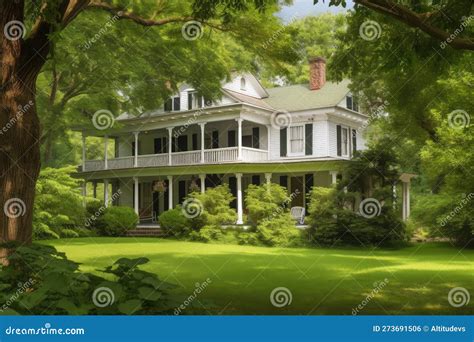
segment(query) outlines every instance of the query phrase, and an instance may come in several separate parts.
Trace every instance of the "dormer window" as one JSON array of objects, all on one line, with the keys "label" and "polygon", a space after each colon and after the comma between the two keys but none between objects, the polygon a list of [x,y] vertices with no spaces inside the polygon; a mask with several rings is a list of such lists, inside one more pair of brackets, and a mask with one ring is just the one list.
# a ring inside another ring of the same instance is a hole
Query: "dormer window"
[{"label": "dormer window", "polygon": [[243,76],[240,80],[240,89],[242,90],[246,90],[246,81],[244,77]]},{"label": "dormer window", "polygon": [[347,108],[354,111],[358,112],[358,104],[354,96],[350,95],[347,95],[346,98],[346,108]]},{"label": "dormer window", "polygon": [[205,107],[209,101],[206,101],[203,96],[199,96],[197,92],[195,91],[189,91],[188,94],[188,110]]},{"label": "dormer window", "polygon": [[179,96],[175,96],[175,97],[170,98],[164,102],[164,111],[166,112],[175,111],[179,111],[180,109],[180,98]]}]

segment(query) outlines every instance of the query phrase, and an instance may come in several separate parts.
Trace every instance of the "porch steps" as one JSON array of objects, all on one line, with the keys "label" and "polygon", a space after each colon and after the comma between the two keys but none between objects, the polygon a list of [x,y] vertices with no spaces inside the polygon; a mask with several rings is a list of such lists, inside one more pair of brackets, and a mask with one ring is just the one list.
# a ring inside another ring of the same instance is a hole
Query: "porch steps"
[{"label": "porch steps", "polygon": [[137,227],[136,229],[130,230],[126,233],[126,236],[137,237],[157,237],[164,236],[164,231],[160,228],[143,228]]}]

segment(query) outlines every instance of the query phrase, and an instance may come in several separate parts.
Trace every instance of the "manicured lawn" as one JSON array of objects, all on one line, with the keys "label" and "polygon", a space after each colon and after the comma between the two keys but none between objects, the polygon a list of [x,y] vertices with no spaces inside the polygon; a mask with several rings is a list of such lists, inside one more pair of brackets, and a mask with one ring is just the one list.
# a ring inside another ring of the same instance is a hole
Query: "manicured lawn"
[{"label": "manicured lawn", "polygon": [[[200,313],[207,314],[350,314],[372,291],[376,282],[389,281],[365,306],[359,314],[474,314],[474,250],[458,250],[448,245],[438,244],[418,245],[400,250],[340,249],[291,249],[193,243],[151,238],[83,238],[65,240],[45,241],[66,253],[71,260],[83,263],[81,269],[85,271],[94,272],[121,257],[148,257],[151,262],[143,266],[145,270],[157,273],[161,278],[179,285],[178,293],[185,298],[194,292],[195,286],[209,278],[213,282],[193,301],[196,307],[206,306]],[[454,287],[462,287],[468,290],[472,297],[469,305],[454,309],[448,302],[448,292]],[[287,287],[292,293],[291,305],[281,308],[274,307],[270,302],[270,294],[275,287]]]}]

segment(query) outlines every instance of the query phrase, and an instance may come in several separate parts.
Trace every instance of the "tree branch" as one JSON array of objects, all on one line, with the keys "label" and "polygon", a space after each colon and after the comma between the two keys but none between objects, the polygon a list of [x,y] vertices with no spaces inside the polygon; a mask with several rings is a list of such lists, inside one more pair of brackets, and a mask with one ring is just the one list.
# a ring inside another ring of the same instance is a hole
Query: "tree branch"
[{"label": "tree branch", "polygon": [[470,38],[462,38],[456,37],[451,38],[452,34],[429,24],[428,20],[436,14],[432,12],[420,14],[412,11],[409,9],[390,0],[354,0],[355,3],[359,4],[382,14],[390,16],[410,26],[421,30],[432,37],[442,41],[456,49],[474,50],[474,40]]}]

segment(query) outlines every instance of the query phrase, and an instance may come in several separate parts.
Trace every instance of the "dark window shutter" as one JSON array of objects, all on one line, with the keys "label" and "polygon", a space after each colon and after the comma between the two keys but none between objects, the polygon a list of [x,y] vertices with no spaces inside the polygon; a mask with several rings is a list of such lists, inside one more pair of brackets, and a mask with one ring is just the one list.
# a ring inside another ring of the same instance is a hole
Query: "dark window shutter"
[{"label": "dark window shutter", "polygon": [[168,153],[168,141],[167,137],[163,137],[162,149],[162,153]]},{"label": "dark window shutter", "polygon": [[342,126],[338,125],[336,127],[337,133],[336,131],[337,139],[337,155],[340,156],[342,155],[342,143],[341,139],[342,139],[341,127]]},{"label": "dark window shutter", "polygon": [[255,148],[259,148],[259,143],[260,139],[259,132],[259,127],[255,127],[253,128],[252,129],[252,147]]},{"label": "dark window shutter", "polygon": [[164,211],[167,211],[169,208],[169,180],[165,180],[166,188],[166,189],[164,193]]},{"label": "dark window shutter", "polygon": [[171,111],[172,109],[172,99],[170,98],[166,100],[164,104],[164,111],[167,112]]},{"label": "dark window shutter", "polygon": [[199,134],[196,133],[192,134],[192,150],[198,150],[198,135]]},{"label": "dark window shutter", "polygon": [[236,140],[236,131],[234,130],[229,130],[228,133],[228,147],[235,147],[237,145]]},{"label": "dark window shutter", "polygon": [[182,180],[183,181],[179,181],[178,186],[179,199],[179,203],[183,203],[186,196],[186,181]]},{"label": "dark window shutter", "polygon": [[253,175],[252,178],[252,184],[255,185],[260,185],[260,176],[258,175]]},{"label": "dark window shutter", "polygon": [[288,188],[288,176],[280,176],[280,186],[287,188]]},{"label": "dark window shutter", "polygon": [[219,132],[217,131],[213,131],[212,134],[212,148],[218,148],[219,146]]},{"label": "dark window shutter", "polygon": [[305,124],[305,155],[312,155],[313,153],[313,124]]},{"label": "dark window shutter", "polygon": [[180,109],[180,97],[174,97],[173,102],[174,100],[174,111],[179,111]]},{"label": "dark window shutter", "polygon": [[135,141],[133,141],[132,144],[132,156],[135,156]]},{"label": "dark window shutter", "polygon": [[286,127],[280,130],[280,156],[285,157],[287,156],[287,129]]},{"label": "dark window shutter", "polygon": [[352,132],[352,148],[354,154],[357,150],[357,134],[356,130],[353,129]]},{"label": "dark window shutter", "polygon": [[193,97],[193,93],[192,92],[188,92],[188,110],[191,110],[192,108]]},{"label": "dark window shutter", "polygon": [[349,109],[353,109],[353,100],[351,96],[346,96],[346,107]]},{"label": "dark window shutter", "polygon": [[118,158],[119,156],[119,138],[116,137],[115,139],[114,150],[114,154],[115,158]]},{"label": "dark window shutter", "polygon": [[172,137],[172,152],[176,152],[177,150],[177,139],[174,137]]},{"label": "dark window shutter", "polygon": [[154,152],[155,154],[162,153],[163,148],[162,143],[162,142],[161,138],[155,138],[154,141]]}]

